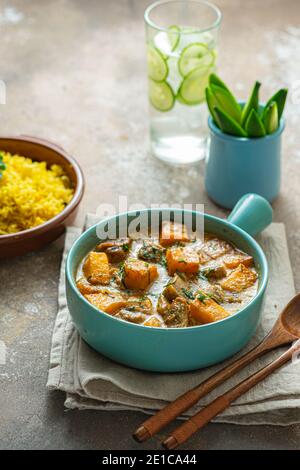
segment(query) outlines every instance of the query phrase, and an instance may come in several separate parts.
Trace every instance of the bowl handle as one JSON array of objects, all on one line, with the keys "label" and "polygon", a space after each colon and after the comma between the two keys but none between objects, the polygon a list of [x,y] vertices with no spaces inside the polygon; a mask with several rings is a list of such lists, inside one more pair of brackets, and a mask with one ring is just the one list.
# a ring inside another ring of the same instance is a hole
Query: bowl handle
[{"label": "bowl handle", "polygon": [[253,237],[266,228],[272,221],[273,215],[273,211],[271,206],[267,200],[258,194],[250,193],[244,195],[237,203],[228,217],[228,221],[244,230]]}]

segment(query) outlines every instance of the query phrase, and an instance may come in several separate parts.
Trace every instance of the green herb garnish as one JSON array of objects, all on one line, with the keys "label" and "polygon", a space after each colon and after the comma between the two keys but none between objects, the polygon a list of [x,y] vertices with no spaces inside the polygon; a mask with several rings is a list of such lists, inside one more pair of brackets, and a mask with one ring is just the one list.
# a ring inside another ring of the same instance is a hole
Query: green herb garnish
[{"label": "green herb garnish", "polygon": [[203,301],[209,298],[209,296],[208,295],[200,291],[201,292],[197,295],[197,299],[202,302],[205,302]]},{"label": "green herb garnish", "polygon": [[2,152],[0,152],[0,179],[2,176],[2,171],[6,169],[6,166],[3,160],[4,158],[4,156]]},{"label": "green herb garnish", "polygon": [[128,243],[124,243],[122,246],[122,248],[124,252],[128,252],[129,251],[129,247]]},{"label": "green herb garnish", "polygon": [[189,289],[182,288],[182,291],[186,297],[192,300],[196,299],[195,298],[194,293],[193,295],[192,291],[188,290]]},{"label": "green herb garnish", "polygon": [[166,268],[167,268],[167,264],[166,257],[163,255],[160,262],[161,266],[165,267]]},{"label": "green herb garnish", "polygon": [[122,262],[119,264],[119,268],[118,275],[121,279],[123,276],[125,267],[124,269],[124,262]]}]

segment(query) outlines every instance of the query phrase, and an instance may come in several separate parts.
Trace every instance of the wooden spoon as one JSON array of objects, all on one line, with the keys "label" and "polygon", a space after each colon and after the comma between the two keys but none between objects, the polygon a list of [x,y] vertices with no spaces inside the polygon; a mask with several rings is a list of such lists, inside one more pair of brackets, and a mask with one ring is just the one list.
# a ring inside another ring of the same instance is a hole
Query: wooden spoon
[{"label": "wooden spoon", "polygon": [[230,406],[230,404],[257,384],[291,359],[295,355],[300,354],[300,340],[298,340],[285,352],[272,362],[231,389],[213,401],[193,416],[172,432],[162,444],[166,449],[174,449],[180,444],[184,443],[187,439],[213,419],[216,416]]},{"label": "wooden spoon", "polygon": [[[134,432],[133,436],[138,442],[142,442],[148,439],[154,435],[177,417],[197,403],[200,399],[254,360],[268,352],[278,347],[289,344],[300,337],[300,294],[297,294],[287,305],[282,312],[279,317],[270,333],[253,349],[189,391],[183,394],[176,399],[147,420]],[[192,426],[193,432],[198,429],[197,425],[191,424],[189,420],[181,426]],[[180,444],[173,441],[163,442],[168,449],[175,444]]]}]

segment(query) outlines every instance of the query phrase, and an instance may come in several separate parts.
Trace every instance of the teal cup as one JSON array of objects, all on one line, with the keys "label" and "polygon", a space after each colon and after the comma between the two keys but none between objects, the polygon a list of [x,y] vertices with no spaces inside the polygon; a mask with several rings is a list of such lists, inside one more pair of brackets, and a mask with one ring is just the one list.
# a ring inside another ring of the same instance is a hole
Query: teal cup
[{"label": "teal cup", "polygon": [[127,366],[149,371],[164,372],[174,372],[194,370],[220,362],[236,353],[245,346],[254,334],[259,323],[268,277],[268,265],[263,251],[253,237],[267,226],[272,221],[272,209],[267,201],[254,193],[243,197],[228,219],[224,220],[213,216],[194,211],[187,211],[179,209],[145,209],[144,211],[122,213],[113,218],[118,226],[126,222],[127,226],[142,212],[150,218],[153,211],[158,212],[162,219],[173,213],[190,216],[194,219],[204,216],[204,227],[206,231],[211,232],[229,241],[252,256],[259,274],[259,285],[257,294],[243,309],[229,317],[214,323],[184,328],[153,328],[127,322],[98,310],[83,297],[76,287],[76,272],[81,261],[99,241],[96,228],[103,227],[107,220],[88,229],[76,240],[69,253],[66,263],[66,292],[68,307],[74,323],[81,337],[95,350],[111,359]]},{"label": "teal cup", "polygon": [[231,136],[222,132],[214,123],[210,116],[208,122],[210,133],[210,143],[206,162],[205,179],[205,184],[206,190],[210,198],[219,205],[231,210],[243,194],[252,192],[262,196],[271,202],[278,196],[280,190],[281,168],[281,136],[284,129],[284,121],[282,118],[279,127],[275,133],[259,138],[247,138]]}]

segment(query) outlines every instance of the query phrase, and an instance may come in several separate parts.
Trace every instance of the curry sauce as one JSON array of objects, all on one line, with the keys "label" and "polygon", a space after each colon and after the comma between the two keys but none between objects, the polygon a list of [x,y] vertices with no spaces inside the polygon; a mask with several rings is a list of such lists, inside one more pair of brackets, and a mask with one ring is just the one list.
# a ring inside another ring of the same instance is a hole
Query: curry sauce
[{"label": "curry sauce", "polygon": [[205,233],[204,238],[189,238],[188,231],[184,225],[170,222],[163,222],[159,238],[143,237],[137,239],[123,238],[102,242],[89,252],[79,267],[77,275],[77,287],[83,296],[101,312],[105,312],[115,317],[129,322],[151,327],[177,328],[194,326],[221,320],[240,310],[256,295],[258,287],[258,274],[252,257],[243,252],[228,242],[213,234]]}]

